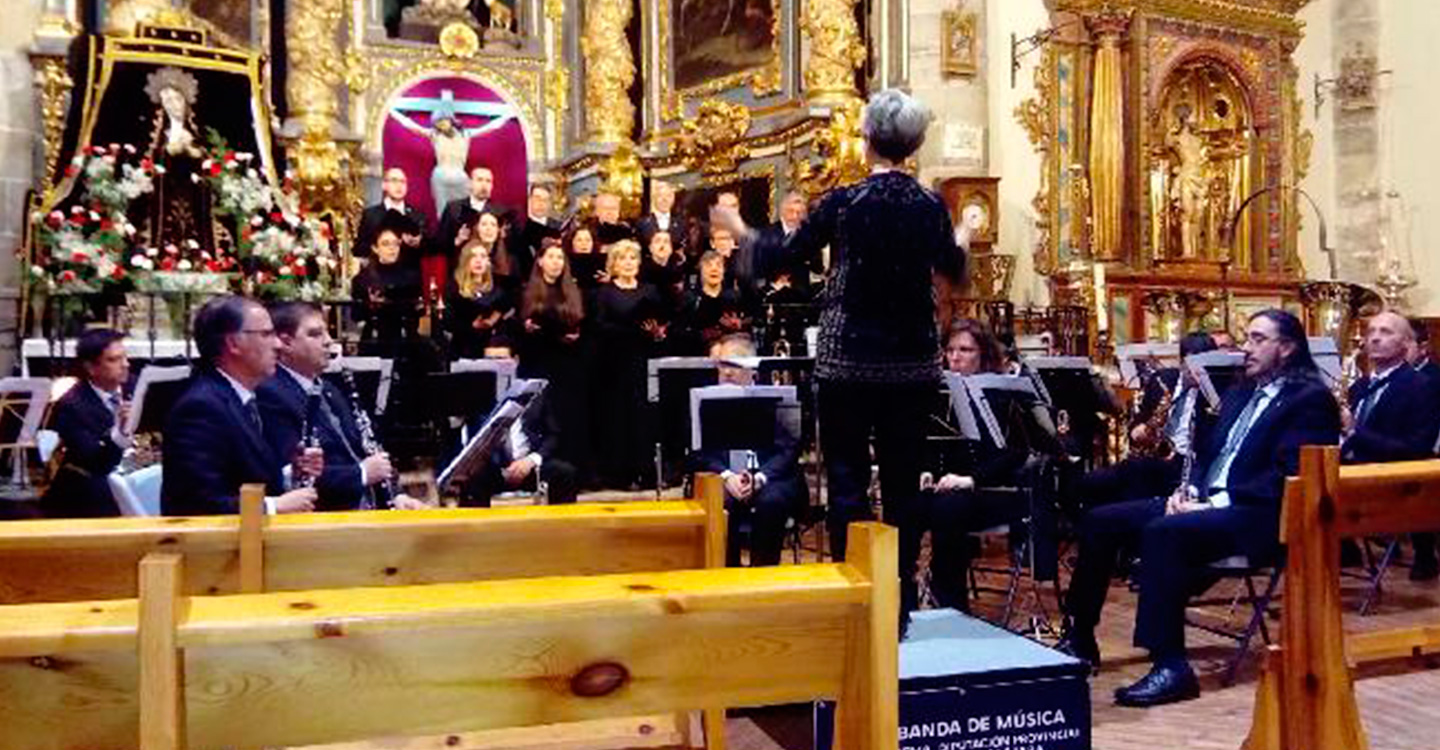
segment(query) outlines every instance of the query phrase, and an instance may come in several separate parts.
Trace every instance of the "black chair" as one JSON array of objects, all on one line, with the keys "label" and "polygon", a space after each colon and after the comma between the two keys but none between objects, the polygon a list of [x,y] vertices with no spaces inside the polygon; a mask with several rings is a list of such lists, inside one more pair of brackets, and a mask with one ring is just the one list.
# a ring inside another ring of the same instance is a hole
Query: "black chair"
[{"label": "black chair", "polygon": [[[1188,626],[1235,641],[1236,649],[1228,661],[1221,685],[1228,686],[1233,684],[1239,668],[1249,652],[1250,645],[1257,631],[1261,636],[1263,643],[1268,645],[1272,642],[1266,620],[1270,613],[1271,604],[1276,595],[1284,568],[1279,565],[1255,565],[1246,556],[1240,555],[1216,561],[1206,566],[1206,573],[1215,579],[1243,581],[1244,591],[1231,599],[1230,606],[1232,612],[1243,603],[1249,605],[1249,615],[1243,627],[1238,630],[1196,620],[1187,614],[1186,621]],[[1257,578],[1265,581],[1263,592],[1255,586]],[[1198,602],[1192,600],[1192,607]]]}]

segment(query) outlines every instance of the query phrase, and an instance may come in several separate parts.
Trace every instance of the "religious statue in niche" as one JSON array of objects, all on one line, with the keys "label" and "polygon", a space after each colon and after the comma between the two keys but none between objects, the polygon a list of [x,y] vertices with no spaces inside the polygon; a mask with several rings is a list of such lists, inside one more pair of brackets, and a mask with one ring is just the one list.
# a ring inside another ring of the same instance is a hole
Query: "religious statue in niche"
[{"label": "religious statue in niche", "polygon": [[[438,101],[413,97],[401,98],[392,109],[391,116],[408,131],[429,139],[434,149],[435,165],[431,173],[430,186],[436,207],[442,207],[451,201],[466,197],[469,193],[469,178],[467,166],[472,139],[493,131],[509,122],[515,115],[514,109],[500,102],[456,101],[452,90],[444,89]],[[460,112],[485,119],[483,123],[474,127],[467,127],[457,118]],[[430,127],[423,126],[405,112],[407,110],[429,112]]]},{"label": "religious statue in niche", "polygon": [[205,250],[213,249],[214,233],[210,212],[210,198],[206,184],[201,177],[201,162],[204,157],[195,115],[199,89],[195,76],[178,68],[166,66],[148,74],[144,91],[155,107],[152,127],[145,154],[165,171],[156,177],[154,191],[146,202],[144,220],[136,223],[146,232],[150,245],[159,248],[169,245],[182,246],[189,240],[198,241]]},{"label": "religious statue in niche", "polygon": [[483,33],[487,39],[499,36],[513,38],[517,30],[514,1],[505,0],[403,0],[386,14],[386,25],[390,35],[421,41],[436,41],[440,30],[452,23],[463,23]]},{"label": "religious statue in niche", "polygon": [[1235,262],[1242,268],[1250,268],[1249,225],[1244,222],[1232,233],[1227,221],[1256,183],[1253,166],[1253,136],[1242,87],[1230,72],[1211,61],[1202,61],[1178,68],[1165,91],[1161,113],[1167,126],[1160,132],[1151,173],[1152,221],[1156,222],[1153,238],[1158,257],[1184,261]]}]

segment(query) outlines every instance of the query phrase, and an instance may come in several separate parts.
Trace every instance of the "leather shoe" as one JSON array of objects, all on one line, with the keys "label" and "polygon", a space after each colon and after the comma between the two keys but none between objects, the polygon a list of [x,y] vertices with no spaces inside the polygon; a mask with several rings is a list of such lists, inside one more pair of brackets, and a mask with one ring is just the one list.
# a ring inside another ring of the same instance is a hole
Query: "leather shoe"
[{"label": "leather shoe", "polygon": [[1434,555],[1426,556],[1417,555],[1410,570],[1409,579],[1413,581],[1429,581],[1440,577],[1440,568]]},{"label": "leather shoe", "polygon": [[1115,700],[1118,705],[1133,707],[1145,707],[1161,705],[1192,699],[1199,696],[1198,681],[1194,673],[1187,664],[1183,668],[1170,666],[1155,665],[1148,674],[1130,686],[1117,689],[1115,693]]},{"label": "leather shoe", "polygon": [[1084,661],[1090,665],[1092,672],[1098,672],[1101,660],[1098,644],[1095,639],[1093,633],[1084,633],[1077,631],[1067,631],[1054,648],[1060,652]]}]

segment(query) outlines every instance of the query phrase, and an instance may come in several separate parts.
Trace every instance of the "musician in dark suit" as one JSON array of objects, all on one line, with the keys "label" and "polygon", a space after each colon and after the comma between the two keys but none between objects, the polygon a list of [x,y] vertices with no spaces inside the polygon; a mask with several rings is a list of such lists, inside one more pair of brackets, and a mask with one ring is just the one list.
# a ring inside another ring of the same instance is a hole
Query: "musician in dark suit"
[{"label": "musician in dark suit", "polygon": [[[1193,434],[1202,434],[1213,425],[1214,419],[1193,375],[1183,367],[1158,369],[1144,383],[1140,403],[1130,429],[1130,455],[1113,465],[1094,469],[1078,481],[1070,494],[1075,508],[1091,508],[1114,502],[1162,496],[1171,492],[1179,485],[1184,456],[1191,449]],[[1194,332],[1183,337],[1179,346],[1181,359],[1215,349],[1214,338],[1207,332]],[[1169,404],[1164,414],[1157,414],[1168,398]]]},{"label": "musician in dark suit", "polygon": [[546,484],[547,505],[575,503],[578,491],[577,471],[573,465],[557,456],[556,451],[560,443],[560,422],[549,398],[543,393],[529,404],[522,415],[498,443],[485,468],[465,487],[460,504],[467,507],[489,507],[493,496],[503,492],[521,490],[537,491],[540,481]]},{"label": "musician in dark suit", "polygon": [[1279,518],[1284,479],[1297,472],[1301,445],[1335,444],[1341,427],[1338,406],[1315,366],[1302,325],[1292,314],[1274,308],[1256,313],[1249,321],[1244,346],[1246,380],[1225,393],[1216,427],[1200,444],[1191,473],[1183,487],[1169,497],[1116,503],[1091,510],[1081,522],[1079,554],[1069,593],[1069,612],[1072,619],[1062,646],[1097,665],[1100,659],[1094,636],[1119,546],[1138,537],[1141,551],[1140,592],[1134,641],[1151,652],[1152,670],[1133,685],[1116,690],[1117,704],[1148,707],[1198,696],[1198,683],[1186,657],[1184,611],[1193,588],[1187,583],[1201,578],[1205,564],[1243,553],[1254,564],[1274,563],[1278,549]]},{"label": "musician in dark suit", "polygon": [[[1344,416],[1347,433],[1342,443],[1341,455],[1343,463],[1375,463],[1424,459],[1432,455],[1440,425],[1440,402],[1435,397],[1434,384],[1410,364],[1407,357],[1415,346],[1415,334],[1408,319],[1391,311],[1384,311],[1371,317],[1367,323],[1364,351],[1371,367],[1371,373],[1351,384],[1348,394],[1349,408]],[[1437,576],[1433,535],[1417,534],[1414,539],[1416,559],[1410,571],[1413,580],[1429,580]]]},{"label": "musician in dark suit", "polygon": [[418,264],[422,249],[421,244],[426,231],[426,219],[419,210],[404,201],[408,192],[408,180],[405,172],[396,166],[386,170],[382,183],[383,197],[380,203],[368,207],[362,212],[352,254],[357,258],[369,258],[381,228],[391,227],[398,231],[403,250],[402,261],[408,265]]},{"label": "musician in dark suit", "polygon": [[[447,268],[454,268],[461,247],[469,240],[474,228],[474,224],[480,213],[487,211],[496,215],[500,222],[503,235],[513,218],[513,210],[491,201],[494,182],[493,171],[487,167],[480,166],[472,169],[470,175],[470,195],[465,198],[453,201],[444,207],[439,219],[434,241],[429,255],[447,258]],[[444,274],[443,269],[440,274],[442,287]]]},{"label": "musician in dark suit", "polygon": [[384,493],[383,484],[396,475],[388,455],[382,451],[368,453],[350,398],[322,376],[329,364],[332,342],[322,310],[309,302],[286,302],[270,310],[280,344],[279,361],[275,374],[260,385],[256,392],[267,441],[282,455],[292,455],[305,439],[304,430],[312,430],[324,454],[324,468],[314,484],[318,494],[316,509],[325,511],[391,507],[413,509],[429,507],[405,495],[393,498]]},{"label": "musician in dark suit", "polygon": [[117,516],[119,512],[108,485],[107,477],[117,466],[131,441],[123,431],[130,405],[123,399],[121,391],[129,376],[129,365],[122,333],[109,329],[91,329],[82,334],[75,345],[79,379],[51,409],[48,425],[59,435],[63,458],[56,474],[42,499],[42,510],[47,517],[58,518]]},{"label": "musician in dark suit", "polygon": [[[187,389],[171,409],[163,433],[164,443],[162,505],[164,515],[237,514],[242,484],[263,483],[267,487],[266,510],[272,513],[312,511],[317,496],[313,487],[286,491],[285,459],[265,437],[254,389],[274,374],[279,343],[267,310],[251,299],[228,295],[212,298],[199,310],[194,323],[194,337],[201,359]],[[313,451],[294,470],[317,476],[322,469],[320,457]]]},{"label": "musician in dark suit", "polygon": [[550,187],[542,184],[531,184],[527,201],[527,215],[523,223],[519,223],[509,238],[509,250],[515,264],[514,274],[522,287],[530,278],[532,269],[536,260],[541,254],[543,241],[547,238],[559,239],[561,223],[550,217],[552,195]]},{"label": "musician in dark suit", "polygon": [[[758,468],[753,471],[732,466],[729,450],[700,451],[690,456],[692,471],[722,474],[724,480],[729,529],[727,536],[726,566],[740,566],[740,532],[747,521],[750,527],[750,566],[779,565],[781,556],[786,523],[804,503],[808,495],[807,485],[799,469],[800,436],[778,419],[773,445],[756,445],[753,450]],[[745,334],[733,334],[716,342],[710,349],[710,356],[723,361],[757,356],[754,344]],[[753,371],[731,365],[721,365],[720,383],[744,386],[753,384]]]}]

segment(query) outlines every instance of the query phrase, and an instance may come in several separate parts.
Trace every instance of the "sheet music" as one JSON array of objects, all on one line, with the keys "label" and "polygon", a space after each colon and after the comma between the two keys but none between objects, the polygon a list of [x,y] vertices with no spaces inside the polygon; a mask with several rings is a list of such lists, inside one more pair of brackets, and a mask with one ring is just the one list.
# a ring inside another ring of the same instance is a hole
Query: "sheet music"
[{"label": "sheet music", "polygon": [[191,377],[191,367],[187,365],[164,367],[150,365],[143,368],[140,372],[134,393],[132,406],[124,429],[126,435],[134,436],[140,425],[147,394],[152,383],[160,383],[181,381]]}]

